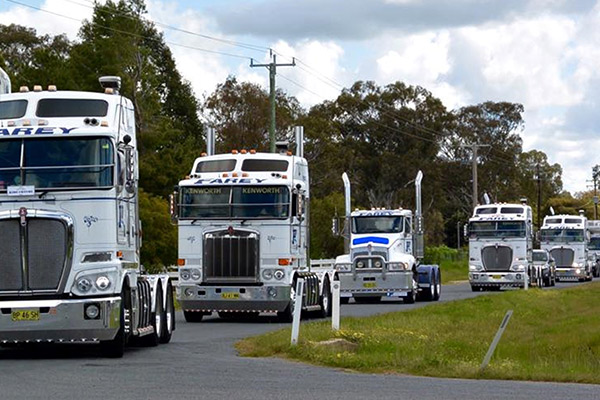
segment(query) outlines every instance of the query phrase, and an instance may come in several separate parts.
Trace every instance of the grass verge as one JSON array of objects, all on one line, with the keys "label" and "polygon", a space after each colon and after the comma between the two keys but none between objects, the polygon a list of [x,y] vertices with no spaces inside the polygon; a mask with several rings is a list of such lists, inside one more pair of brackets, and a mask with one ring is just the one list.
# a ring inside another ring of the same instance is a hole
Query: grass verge
[{"label": "grass verge", "polygon": [[[332,333],[329,321],[302,324],[299,345],[295,347],[290,346],[290,328],[243,340],[235,345],[241,355],[259,357],[278,356],[320,365],[373,373],[396,373],[442,377],[530,380],[593,383],[600,383],[600,301],[600,283],[593,283],[562,290],[543,290],[515,291],[452,302],[406,311],[361,318],[342,317],[340,332]],[[505,313],[510,308],[514,313],[487,369],[480,373],[479,367]],[[331,338],[343,338],[358,344],[357,350],[343,352],[314,344]]]},{"label": "grass verge", "polygon": [[463,281],[468,280],[468,266],[466,260],[460,261],[452,261],[443,261],[439,264],[442,276],[442,283],[447,283],[459,281]]}]

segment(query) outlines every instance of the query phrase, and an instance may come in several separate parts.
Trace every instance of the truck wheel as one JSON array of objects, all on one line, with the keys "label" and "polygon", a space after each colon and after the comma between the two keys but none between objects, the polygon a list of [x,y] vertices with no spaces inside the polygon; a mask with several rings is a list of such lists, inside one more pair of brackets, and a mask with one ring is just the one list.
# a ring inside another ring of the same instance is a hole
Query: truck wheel
[{"label": "truck wheel", "polygon": [[183,310],[184,317],[187,323],[197,323],[202,321],[204,314],[201,312]]},{"label": "truck wheel", "polygon": [[404,296],[403,302],[407,304],[411,304],[415,303],[416,299],[416,294],[415,290],[411,290],[405,298]]},{"label": "truck wheel", "polygon": [[278,319],[282,322],[288,323],[293,321],[293,318],[295,306],[296,294],[295,290],[296,286],[296,281],[294,281],[290,289],[290,300],[285,310],[277,313]]},{"label": "truck wheel", "polygon": [[121,294],[120,317],[120,326],[118,331],[114,339],[100,342],[100,348],[103,355],[110,358],[122,358],[124,354],[124,350],[126,345],[127,339],[125,332],[125,313],[126,307],[125,303],[129,292],[124,289]]},{"label": "truck wheel", "polygon": [[175,328],[175,313],[173,297],[173,292],[172,287],[170,281],[167,286],[166,302],[166,306],[164,312],[164,323],[160,339],[160,343],[165,344],[170,342],[173,332]]},{"label": "truck wheel", "polygon": [[429,287],[424,290],[420,293],[417,294],[417,299],[420,301],[433,301],[433,300],[435,296],[435,277],[434,273],[432,273],[429,280]]},{"label": "truck wheel", "polygon": [[471,288],[472,292],[477,292],[481,291],[481,288],[479,286],[471,285]]},{"label": "truck wheel", "polygon": [[[154,331],[150,334],[144,336],[140,338],[140,342],[143,346],[150,347],[154,347],[158,345],[161,337],[163,333],[163,328],[165,324],[164,320],[165,316],[163,305],[163,300],[162,291],[158,285],[155,303],[155,311],[151,315],[151,325]],[[149,297],[147,301],[152,301]]]},{"label": "truck wheel", "polygon": [[326,318],[330,316],[332,311],[331,308],[332,297],[331,294],[329,281],[326,279],[324,279],[323,293],[319,301],[321,308],[319,312],[319,317]]},{"label": "truck wheel", "polygon": [[441,296],[441,276],[439,272],[439,270],[437,276],[436,274],[435,288],[435,292],[433,300],[438,302]]}]

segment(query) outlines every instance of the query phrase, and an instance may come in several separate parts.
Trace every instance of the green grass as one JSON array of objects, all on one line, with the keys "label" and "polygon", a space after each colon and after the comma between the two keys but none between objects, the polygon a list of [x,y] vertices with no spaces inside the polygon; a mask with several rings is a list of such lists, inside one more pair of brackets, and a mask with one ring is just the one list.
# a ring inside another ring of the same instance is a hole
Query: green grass
[{"label": "green grass", "polygon": [[439,264],[442,276],[442,283],[447,283],[459,281],[464,281],[468,280],[468,265],[466,260],[460,261],[455,261],[449,260],[447,261],[443,261]]},{"label": "green grass", "polygon": [[[430,306],[403,312],[397,312],[364,318],[341,318],[342,331],[332,333],[329,321],[302,324],[299,345],[295,347],[290,346],[290,328],[239,341],[236,346],[241,355],[258,357],[277,356],[320,365],[373,373],[397,373],[429,376],[600,383],[600,283],[593,283],[562,290],[543,290],[515,291]],[[483,372],[479,372],[480,365],[505,313],[511,308],[514,313],[487,369]],[[357,351],[340,352],[330,348],[316,347],[313,343],[337,337],[358,343]]]}]

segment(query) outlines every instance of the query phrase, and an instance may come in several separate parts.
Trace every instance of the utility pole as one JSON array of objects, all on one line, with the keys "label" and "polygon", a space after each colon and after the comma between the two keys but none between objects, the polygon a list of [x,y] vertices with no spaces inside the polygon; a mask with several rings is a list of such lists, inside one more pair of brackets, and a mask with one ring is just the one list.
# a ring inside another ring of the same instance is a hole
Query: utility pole
[{"label": "utility pole", "polygon": [[537,190],[537,224],[539,230],[541,227],[540,222],[541,224],[541,178],[540,169],[540,165],[539,162],[536,166],[536,170]]},{"label": "utility pole", "polygon": [[251,59],[250,67],[266,67],[269,71],[270,99],[270,121],[269,132],[270,148],[270,152],[275,153],[275,141],[276,119],[276,104],[275,100],[276,88],[275,80],[276,72],[276,68],[279,66],[295,66],[295,58],[292,58],[292,63],[277,64],[276,59],[276,55],[271,51],[272,62],[267,64],[255,64],[253,59]]},{"label": "utility pole", "polygon": [[600,165],[597,165],[593,167],[593,175],[594,195],[593,201],[594,203],[594,220],[597,220],[598,210],[598,206],[597,185],[597,181],[600,174]]},{"label": "utility pole", "polygon": [[473,210],[477,206],[478,202],[478,187],[477,180],[478,178],[477,171],[478,149],[482,147],[490,147],[490,145],[476,144],[471,144],[467,145],[461,145],[461,147],[470,147],[472,151],[472,194]]}]

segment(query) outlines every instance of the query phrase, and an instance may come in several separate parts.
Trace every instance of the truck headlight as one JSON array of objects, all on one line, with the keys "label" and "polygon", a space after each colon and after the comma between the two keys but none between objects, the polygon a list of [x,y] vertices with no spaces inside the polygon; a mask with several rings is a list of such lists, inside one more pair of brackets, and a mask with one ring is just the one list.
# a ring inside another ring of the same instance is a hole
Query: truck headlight
[{"label": "truck headlight", "polygon": [[336,264],[333,268],[339,272],[350,272],[351,270],[351,265],[349,264]]},{"label": "truck headlight", "polygon": [[364,268],[365,264],[364,261],[358,261],[356,265],[358,269],[359,268]]},{"label": "truck headlight", "polygon": [[269,269],[266,269],[262,271],[262,277],[266,280],[271,280],[273,277],[273,270]]},{"label": "truck headlight", "polygon": [[282,280],[285,276],[285,274],[283,270],[278,269],[274,272],[273,276],[278,280]]},{"label": "truck headlight", "polygon": [[201,279],[201,273],[199,269],[195,268],[191,270],[191,277],[192,279],[197,281]]},{"label": "truck headlight", "polygon": [[389,263],[388,266],[388,270],[391,271],[402,271],[407,269],[407,264],[401,262],[397,262],[395,263]]},{"label": "truck headlight", "polygon": [[483,269],[483,267],[478,265],[469,265],[469,271],[479,271]]},{"label": "truck headlight", "polygon": [[581,267],[583,266],[582,263],[574,262],[573,261],[572,267]]},{"label": "truck headlight", "polygon": [[76,284],[79,291],[83,293],[85,293],[89,292],[92,287],[92,283],[89,278],[84,277],[79,279],[78,279]]},{"label": "truck headlight", "polygon": [[377,268],[382,268],[382,264],[383,265],[381,260],[375,260],[374,263],[374,267]]},{"label": "truck headlight", "polygon": [[513,271],[525,271],[525,266],[521,264],[517,265],[513,265],[512,267]]},{"label": "truck headlight", "polygon": [[181,269],[179,272],[180,279],[185,280],[189,280],[191,276],[191,275],[190,271],[187,269]]},{"label": "truck headlight", "polygon": [[98,289],[103,291],[109,288],[111,285],[110,279],[106,276],[105,275],[101,275],[96,278],[95,284]]},{"label": "truck headlight", "polygon": [[581,271],[578,267],[575,271],[576,274],[580,274],[581,272]]}]

